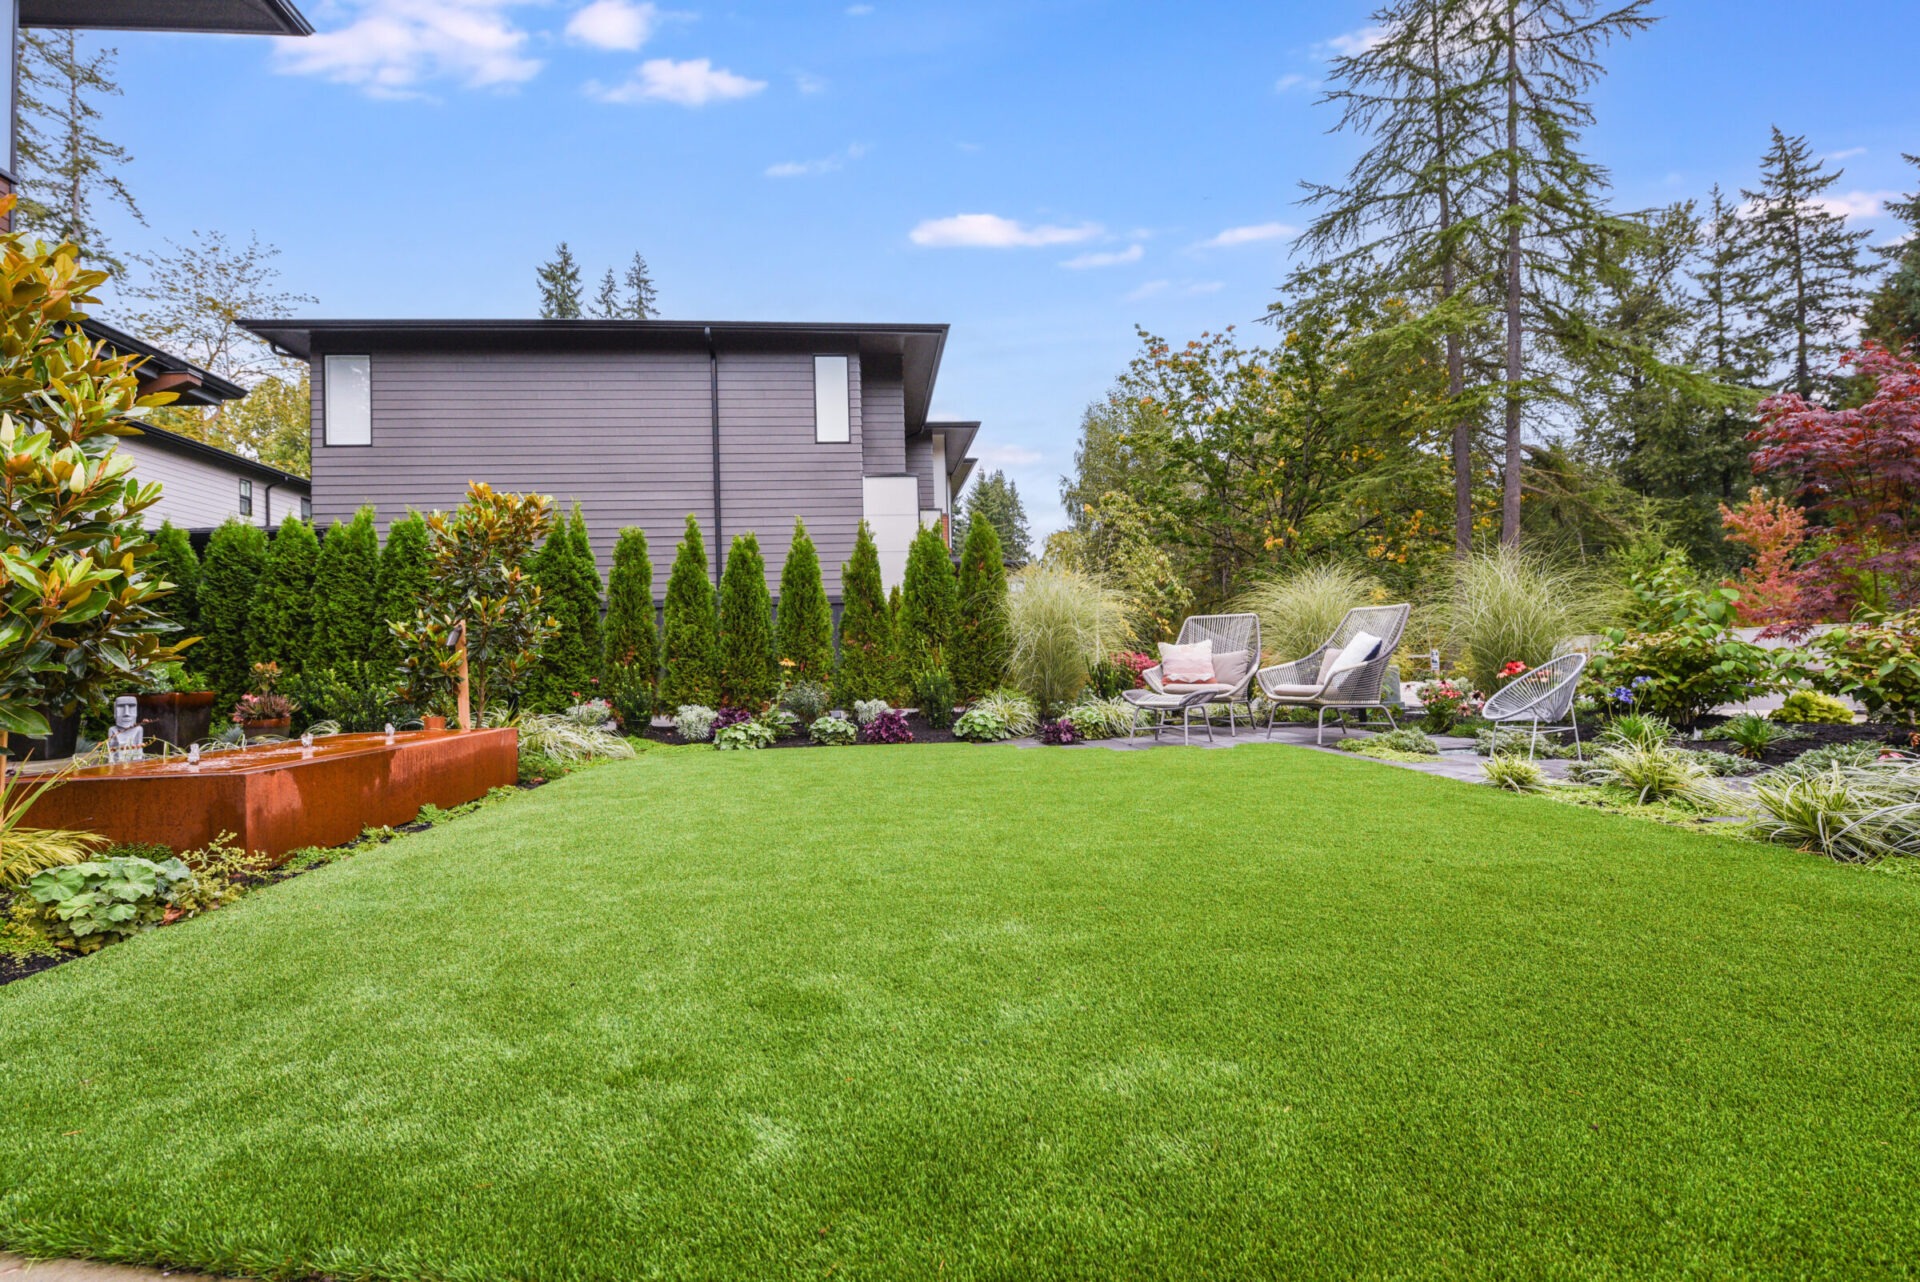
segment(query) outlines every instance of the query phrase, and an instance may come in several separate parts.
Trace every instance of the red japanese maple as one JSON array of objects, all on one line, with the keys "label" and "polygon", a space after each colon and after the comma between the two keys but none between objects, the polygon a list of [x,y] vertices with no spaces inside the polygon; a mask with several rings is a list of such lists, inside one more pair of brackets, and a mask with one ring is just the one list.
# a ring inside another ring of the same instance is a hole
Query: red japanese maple
[{"label": "red japanese maple", "polygon": [[1755,473],[1791,478],[1802,505],[1825,518],[1829,533],[1815,542],[1822,550],[1796,574],[1798,591],[1790,612],[1797,623],[1848,618],[1860,607],[1890,610],[1920,607],[1920,366],[1910,350],[1897,356],[1872,341],[1842,358],[1845,364],[1876,382],[1873,396],[1859,407],[1835,410],[1815,406],[1791,391],[1770,397],[1760,405],[1761,425],[1749,438],[1758,446],[1752,457]]}]

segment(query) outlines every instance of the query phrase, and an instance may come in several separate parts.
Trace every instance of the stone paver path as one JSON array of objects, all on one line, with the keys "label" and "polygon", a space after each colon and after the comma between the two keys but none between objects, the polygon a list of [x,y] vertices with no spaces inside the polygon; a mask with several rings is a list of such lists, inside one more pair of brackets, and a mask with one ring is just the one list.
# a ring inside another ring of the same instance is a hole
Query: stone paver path
[{"label": "stone paver path", "polygon": [[202,1274],[108,1264],[83,1260],[60,1260],[32,1261],[0,1251],[0,1282],[143,1282],[164,1278],[177,1282],[230,1282],[230,1280],[217,1280]]}]

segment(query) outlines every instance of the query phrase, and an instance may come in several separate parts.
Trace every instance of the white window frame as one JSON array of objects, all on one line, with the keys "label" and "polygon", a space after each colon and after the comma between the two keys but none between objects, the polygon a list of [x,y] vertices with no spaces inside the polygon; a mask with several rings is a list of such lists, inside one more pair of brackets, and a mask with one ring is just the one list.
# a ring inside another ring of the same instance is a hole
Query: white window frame
[{"label": "white window frame", "polygon": [[[371,355],[344,353],[324,355],[323,363],[323,445],[328,448],[365,448],[374,444],[371,417]],[[364,439],[345,439],[346,426],[338,410],[364,410]],[[341,395],[349,369],[348,362],[359,362],[363,379],[364,402],[357,391],[347,397]],[[336,362],[342,372],[340,380],[336,380]],[[336,433],[336,424],[342,429]]]},{"label": "white window frame", "polygon": [[817,444],[851,444],[851,358],[845,355],[833,354],[816,354],[813,359],[815,438]]}]

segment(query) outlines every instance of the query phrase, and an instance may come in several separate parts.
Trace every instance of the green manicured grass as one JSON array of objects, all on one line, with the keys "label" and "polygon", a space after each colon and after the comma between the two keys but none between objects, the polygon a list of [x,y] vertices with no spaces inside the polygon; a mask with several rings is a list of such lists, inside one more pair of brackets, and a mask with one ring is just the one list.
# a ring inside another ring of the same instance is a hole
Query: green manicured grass
[{"label": "green manicured grass", "polygon": [[1920,988],[1913,980],[1920,882],[1286,746],[1124,753],[953,747],[657,754],[588,771],[0,991],[7,1105],[0,1133],[0,1247],[289,1276],[460,1279],[1793,1274],[1906,1273],[1920,1257]]}]

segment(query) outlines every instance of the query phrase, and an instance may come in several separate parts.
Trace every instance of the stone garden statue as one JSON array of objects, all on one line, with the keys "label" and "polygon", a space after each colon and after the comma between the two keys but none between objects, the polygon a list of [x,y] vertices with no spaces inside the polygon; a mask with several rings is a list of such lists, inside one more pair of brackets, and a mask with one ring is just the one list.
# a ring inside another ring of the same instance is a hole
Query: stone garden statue
[{"label": "stone garden statue", "polygon": [[137,697],[124,695],[114,699],[113,724],[107,736],[108,758],[109,764],[122,764],[140,761],[144,756],[144,730],[140,723]]}]

